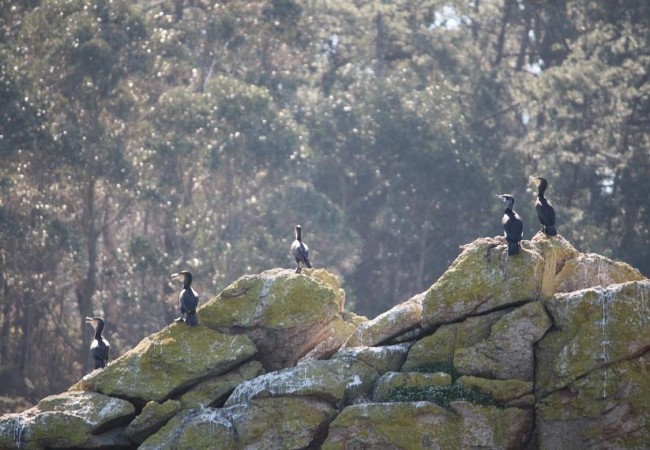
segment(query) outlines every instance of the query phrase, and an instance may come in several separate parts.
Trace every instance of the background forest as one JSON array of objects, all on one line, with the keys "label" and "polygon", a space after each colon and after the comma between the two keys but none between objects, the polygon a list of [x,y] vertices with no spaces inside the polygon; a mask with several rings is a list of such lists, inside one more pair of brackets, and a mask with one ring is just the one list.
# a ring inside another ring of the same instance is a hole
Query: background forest
[{"label": "background forest", "polygon": [[[500,234],[503,205],[494,194],[511,191],[524,220],[526,240],[539,229],[529,175],[545,176],[551,185],[547,194],[557,209],[559,232],[581,250],[625,260],[650,276],[650,2],[643,0],[0,0],[0,395],[23,396],[28,402],[65,389],[89,369],[90,326],[82,324],[84,316],[104,316],[113,359],[178,316],[177,287],[169,283],[170,272],[191,269],[203,303],[241,275],[276,267],[294,267],[288,252],[295,224],[301,224],[315,264],[341,276],[349,310],[372,317],[430,286],[459,253],[459,246],[480,237]],[[27,403],[5,401],[2,410],[19,409]]]}]

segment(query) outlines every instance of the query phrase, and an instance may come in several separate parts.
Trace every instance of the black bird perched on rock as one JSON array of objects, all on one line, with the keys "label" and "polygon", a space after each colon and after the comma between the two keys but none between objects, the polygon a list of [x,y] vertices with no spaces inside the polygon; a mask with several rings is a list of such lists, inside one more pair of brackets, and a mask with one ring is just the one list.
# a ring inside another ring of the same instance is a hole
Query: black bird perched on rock
[{"label": "black bird perched on rock", "polygon": [[519,243],[523,237],[523,222],[518,214],[512,210],[515,202],[513,196],[506,194],[500,194],[496,196],[499,197],[505,202],[506,206],[502,220],[504,232],[508,245],[508,255],[516,255],[519,253],[520,245]]},{"label": "black bird perched on rock", "polygon": [[110,346],[109,342],[101,335],[104,328],[104,320],[98,317],[86,317],[85,322],[91,324],[95,331],[95,335],[90,347],[94,362],[94,368],[96,369],[105,367],[108,361],[108,357]]},{"label": "black bird perched on rock", "polygon": [[535,206],[539,220],[542,225],[542,231],[548,236],[554,236],[558,234],[555,227],[555,211],[553,207],[544,196],[546,190],[548,185],[546,178],[536,177],[531,177],[530,180],[538,188],[537,200]]},{"label": "black bird perched on rock", "polygon": [[295,260],[298,265],[296,269],[295,273],[301,273],[303,263],[307,268],[313,268],[309,260],[309,250],[307,245],[302,241],[301,232],[301,225],[296,225],[295,230],[295,239],[291,246],[291,252]]},{"label": "black bird perched on rock", "polygon": [[179,299],[181,311],[181,316],[175,320],[176,322],[183,321],[188,325],[195,326],[199,324],[196,315],[196,310],[199,300],[198,294],[191,288],[192,278],[192,274],[188,271],[181,271],[171,275],[171,280],[180,280],[183,284],[183,288],[179,295]]}]

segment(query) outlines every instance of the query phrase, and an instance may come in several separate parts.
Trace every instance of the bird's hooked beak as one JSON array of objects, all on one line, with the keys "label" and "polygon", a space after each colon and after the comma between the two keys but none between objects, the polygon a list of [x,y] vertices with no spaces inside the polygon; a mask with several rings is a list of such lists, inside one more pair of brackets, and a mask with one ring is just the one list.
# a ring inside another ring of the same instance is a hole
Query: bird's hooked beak
[{"label": "bird's hooked beak", "polygon": [[96,326],[97,322],[96,320],[90,317],[86,317],[85,319],[85,323],[87,323],[94,327]]},{"label": "bird's hooked beak", "polygon": [[530,178],[529,176],[529,181],[537,187],[539,187],[539,186],[541,182],[541,178],[539,177],[535,177],[531,176]]},{"label": "bird's hooked beak", "polygon": [[174,273],[170,275],[170,279],[174,281],[179,280],[183,281],[181,280],[185,277],[180,273]]}]

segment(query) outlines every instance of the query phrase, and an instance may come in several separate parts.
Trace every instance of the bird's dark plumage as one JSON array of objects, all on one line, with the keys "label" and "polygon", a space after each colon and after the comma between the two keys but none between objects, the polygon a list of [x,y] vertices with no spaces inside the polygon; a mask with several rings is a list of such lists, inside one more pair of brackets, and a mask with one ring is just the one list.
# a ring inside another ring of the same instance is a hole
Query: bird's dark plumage
[{"label": "bird's dark plumage", "polygon": [[301,273],[303,263],[307,268],[313,268],[309,260],[309,251],[308,246],[302,241],[301,230],[301,226],[296,224],[295,231],[295,239],[291,246],[291,252],[295,260],[298,265],[295,272],[297,273]]},{"label": "bird's dark plumage", "polygon": [[175,321],[184,321],[187,325],[194,326],[199,324],[196,315],[196,309],[198,305],[199,299],[198,295],[191,286],[192,280],[192,274],[188,271],[180,271],[182,272],[175,273],[171,275],[172,280],[180,280],[183,284],[183,288],[179,296],[179,300],[181,311],[181,316]]},{"label": "bird's dark plumage", "polygon": [[537,214],[540,222],[542,225],[542,231],[548,236],[553,236],[558,235],[555,226],[555,210],[545,197],[545,192],[547,188],[548,184],[546,179],[539,177],[535,178],[531,178],[531,182],[536,185],[538,191],[537,200],[535,205]]},{"label": "bird's dark plumage", "polygon": [[518,255],[520,247],[520,242],[523,237],[523,222],[518,214],[513,210],[514,204],[514,199],[511,195],[505,194],[501,194],[496,196],[502,198],[506,205],[506,208],[502,219],[502,223],[506,240],[508,244],[508,255]]},{"label": "bird's dark plumage", "polygon": [[109,343],[102,335],[104,327],[104,321],[98,317],[86,317],[85,322],[91,324],[95,331],[95,335],[90,347],[91,353],[93,357],[95,369],[103,368],[107,365],[110,347]]}]

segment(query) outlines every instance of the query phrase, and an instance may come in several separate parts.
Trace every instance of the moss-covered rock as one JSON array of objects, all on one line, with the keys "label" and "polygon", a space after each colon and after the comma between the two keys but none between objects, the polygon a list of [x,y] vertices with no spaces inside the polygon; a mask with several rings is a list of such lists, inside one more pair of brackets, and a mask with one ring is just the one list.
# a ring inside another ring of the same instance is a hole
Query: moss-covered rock
[{"label": "moss-covered rock", "polygon": [[243,361],[252,357],[257,351],[255,345],[244,335],[225,335],[203,326],[189,327],[182,323],[175,323],[141,341],[137,346],[109,364],[105,369],[93,371],[69,389],[99,392],[111,396],[127,398],[143,405],[150,401],[162,402],[174,394],[206,377],[213,376],[226,372]]},{"label": "moss-covered rock", "polygon": [[503,315],[492,325],[489,338],[473,346],[466,348],[457,348],[454,355],[453,365],[462,374],[489,378],[504,379],[518,379],[526,381],[532,381],[534,377],[534,352],[533,345],[542,338],[552,324],[541,302],[535,301],[524,305]]},{"label": "moss-covered rock", "polygon": [[192,409],[207,406],[219,406],[215,404],[224,402],[226,396],[230,394],[236,386],[245,381],[256,377],[265,373],[261,363],[258,361],[251,361],[225,374],[212,378],[203,381],[194,386],[180,397],[180,401],[182,409]]},{"label": "moss-covered rock", "polygon": [[339,405],[348,403],[357,398],[367,395],[378,376],[377,371],[362,361],[349,358],[336,358],[338,359],[309,361],[294,367],[272,372],[241,383],[233,392],[226,402],[226,406],[247,402],[255,398],[278,397],[294,397],[303,396],[321,399],[330,403]]},{"label": "moss-covered rock", "polygon": [[175,417],[163,428],[144,442],[139,450],[186,449],[199,449],[206,448],[218,450],[247,449],[271,450],[286,448],[305,448],[325,430],[327,425],[336,414],[335,410],[325,402],[313,399],[301,398],[263,398],[226,408],[201,408],[185,411]]},{"label": "moss-covered rock", "polygon": [[359,360],[364,362],[374,369],[381,375],[390,371],[399,371],[403,364],[409,351],[410,344],[397,344],[393,345],[380,347],[359,347],[343,348],[333,356],[333,359],[352,359]]},{"label": "moss-covered rock", "polygon": [[650,349],[650,280],[645,280],[583,290],[567,294],[558,294],[544,301],[547,310],[551,316],[555,326],[539,343],[539,350],[537,355],[536,390],[538,396],[544,396],[551,392],[564,387],[593,370],[626,359],[630,359]]},{"label": "moss-covered rock", "polygon": [[556,276],[554,289],[556,293],[565,293],[598,286],[606,287],[612,284],[621,283],[632,281],[639,281],[645,279],[641,273],[626,263],[619,261],[615,261],[600,255],[594,254],[581,254],[576,257],[567,261],[560,272]]},{"label": "moss-covered rock", "polygon": [[414,449],[431,448],[455,450],[462,448],[523,448],[528,440],[532,430],[533,410],[522,410],[514,408],[501,409],[474,405],[462,402],[452,403],[452,412],[428,402],[398,402],[396,403],[377,403],[353,405],[344,409],[330,425],[330,431],[321,449],[326,450],[359,448]]},{"label": "moss-covered rock", "polygon": [[462,376],[456,382],[465,386],[488,394],[497,404],[504,405],[511,405],[516,402],[519,407],[526,406],[530,407],[534,406],[535,400],[533,394],[533,382],[520,380],[498,380],[469,376]]},{"label": "moss-covered rock", "polygon": [[457,321],[471,315],[475,315],[513,304],[536,300],[540,294],[544,260],[535,247],[528,244],[523,244],[520,253],[514,256],[508,256],[507,248],[502,239],[481,238],[463,247],[463,251],[449,268],[427,292],[422,303],[422,325],[429,328],[442,324]]},{"label": "moss-covered rock", "polygon": [[326,276],[326,271],[306,271],[302,274],[295,274],[293,270],[273,269],[260,274],[243,276],[228,287],[216,297],[198,309],[198,314],[202,324],[217,331],[232,334],[245,334],[256,344],[260,351],[260,358],[266,370],[274,370],[295,365],[302,357],[333,333],[331,324],[334,319],[341,316],[342,308],[338,285],[334,286],[334,276]]},{"label": "moss-covered rock", "polygon": [[137,443],[141,443],[157,431],[170,419],[181,410],[181,405],[179,401],[169,400],[161,404],[153,401],[146,404],[139,415],[125,428],[124,432],[128,438]]},{"label": "moss-covered rock", "polygon": [[411,371],[424,366],[428,366],[443,363],[449,363],[453,360],[458,324],[451,324],[439,327],[434,333],[419,340],[410,349],[408,355],[402,369],[404,371]]},{"label": "moss-covered rock", "polygon": [[637,358],[623,361],[592,371],[585,376],[573,381],[563,388],[550,394],[539,401],[536,408],[539,444],[539,449],[578,448],[614,449],[646,449],[650,440],[650,411],[648,407],[650,396],[650,353],[647,352]]},{"label": "moss-covered rock", "polygon": [[299,362],[305,362],[303,361],[329,358],[341,348],[354,332],[356,330],[357,326],[344,320],[342,317],[336,316],[330,325],[330,336],[326,338],[318,344],[303,357],[301,358]]},{"label": "moss-covered rock", "polygon": [[552,296],[556,291],[556,276],[562,269],[567,261],[578,256],[579,252],[564,238],[560,235],[552,237],[546,236],[546,234],[540,231],[532,238],[531,242],[542,255],[544,262],[541,289],[541,297],[546,298]]},{"label": "moss-covered rock", "polygon": [[347,347],[374,346],[382,344],[393,338],[411,330],[419,326],[422,318],[422,304],[423,294],[420,294],[408,300],[379,315],[375,318],[359,325],[345,345]]},{"label": "moss-covered rock", "polygon": [[[20,414],[10,414],[0,417],[0,448],[13,449],[70,448],[74,447],[87,448],[96,448],[100,444],[109,448],[130,444],[121,429],[116,432],[110,430],[128,422],[135,414],[135,407],[127,401],[92,392],[68,392],[48,397],[40,401],[38,405]],[[109,433],[108,439],[104,434]]]},{"label": "moss-covered rock", "polygon": [[452,383],[452,376],[444,372],[430,373],[408,372],[389,372],[383,375],[377,381],[372,394],[372,400],[376,402],[387,402],[391,401],[391,394],[397,388],[405,388],[409,389],[414,388],[418,389],[433,386],[450,386]]}]

